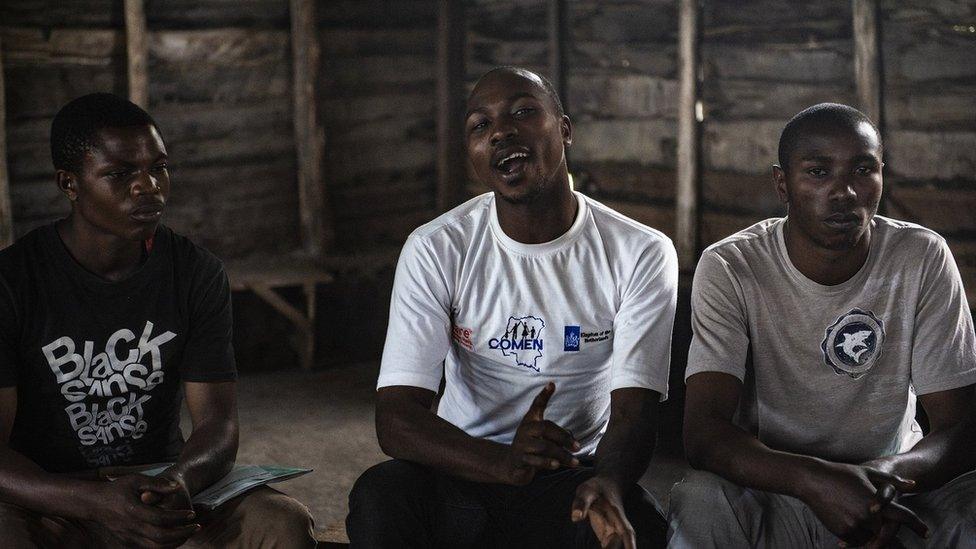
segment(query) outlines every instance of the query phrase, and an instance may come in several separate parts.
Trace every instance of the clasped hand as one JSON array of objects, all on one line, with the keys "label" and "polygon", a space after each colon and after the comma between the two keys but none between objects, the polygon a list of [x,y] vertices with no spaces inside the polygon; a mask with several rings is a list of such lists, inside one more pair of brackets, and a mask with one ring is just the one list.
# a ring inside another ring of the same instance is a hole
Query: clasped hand
[{"label": "clasped hand", "polygon": [[164,476],[154,477],[138,474],[123,476],[111,482],[100,483],[94,499],[93,519],[112,533],[116,538],[127,546],[159,548],[180,546],[200,529],[185,485],[177,479],[168,478]]},{"label": "clasped hand", "polygon": [[882,548],[898,542],[895,537],[901,526],[906,526],[922,537],[927,536],[927,526],[915,513],[893,500],[898,493],[910,491],[914,488],[915,482],[870,466],[825,462],[819,470],[807,495],[804,500],[828,529],[840,538],[842,547],[865,545],[870,548]]}]

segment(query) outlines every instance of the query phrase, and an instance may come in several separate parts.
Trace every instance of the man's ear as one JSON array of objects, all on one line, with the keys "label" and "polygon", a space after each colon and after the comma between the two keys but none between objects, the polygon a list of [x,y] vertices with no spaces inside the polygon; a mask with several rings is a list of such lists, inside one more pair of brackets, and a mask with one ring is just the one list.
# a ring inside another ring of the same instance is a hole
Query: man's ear
[{"label": "man's ear", "polygon": [[56,171],[56,182],[59,189],[69,200],[73,202],[77,199],[78,193],[78,187],[77,178],[73,172],[60,169]]},{"label": "man's ear", "polygon": [[561,131],[564,144],[567,147],[571,146],[572,142],[573,129],[572,125],[571,120],[568,115],[563,115],[560,121],[561,127]]},{"label": "man's ear", "polygon": [[788,206],[789,202],[789,195],[786,183],[786,174],[782,167],[774,164],[772,167],[772,174],[774,187],[781,203]]}]

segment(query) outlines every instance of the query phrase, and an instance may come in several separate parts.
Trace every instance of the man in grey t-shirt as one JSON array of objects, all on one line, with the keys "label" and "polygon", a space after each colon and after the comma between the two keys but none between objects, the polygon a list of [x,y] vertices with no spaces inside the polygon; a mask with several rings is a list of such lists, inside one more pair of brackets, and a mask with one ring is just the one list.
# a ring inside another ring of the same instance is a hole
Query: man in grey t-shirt
[{"label": "man in grey t-shirt", "polygon": [[[779,143],[779,165],[772,167],[776,191],[788,208],[787,218],[762,221],[706,249],[696,271],[692,299],[693,338],[686,374],[685,448],[694,471],[672,490],[668,540],[672,547],[834,547],[847,544],[885,547],[898,541],[907,546],[955,547],[976,545],[976,434],[973,399],[976,380],[976,344],[972,318],[955,263],[943,238],[920,226],[875,215],[882,190],[882,145],[877,127],[861,112],[839,104],[820,104],[800,112],[785,127]],[[924,438],[916,420],[916,398],[925,411],[931,426]]]}]

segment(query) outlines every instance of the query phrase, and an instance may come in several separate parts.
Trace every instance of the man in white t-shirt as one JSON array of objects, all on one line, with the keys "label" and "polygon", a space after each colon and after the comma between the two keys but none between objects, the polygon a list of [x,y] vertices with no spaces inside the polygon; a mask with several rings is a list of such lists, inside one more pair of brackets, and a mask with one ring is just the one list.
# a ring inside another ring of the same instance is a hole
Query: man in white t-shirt
[{"label": "man in white t-shirt", "polygon": [[[779,145],[779,165],[773,167],[775,188],[788,209],[788,217],[763,221],[714,244],[703,253],[696,272],[692,296],[693,339],[686,374],[685,448],[690,463],[697,468],[672,490],[668,539],[671,547],[832,547],[849,545],[955,547],[976,547],[976,426],[973,403],[976,363],[973,321],[956,265],[944,239],[926,228],[876,215],[882,189],[882,145],[877,127],[855,108],[829,103],[812,106],[796,115],[785,127]],[[931,427],[924,437],[916,420],[916,400],[921,403]]]},{"label": "man in white t-shirt", "polygon": [[[565,154],[573,129],[551,85],[537,74],[518,68],[500,68],[483,75],[469,97],[465,131],[470,174],[494,191],[474,198],[416,230],[405,243],[396,272],[388,330],[378,383],[377,432],[381,448],[394,459],[367,470],[351,492],[347,528],[353,547],[486,547],[661,546],[664,539],[664,521],[653,498],[637,485],[653,452],[657,402],[666,396],[677,282],[676,254],[669,238],[570,189]],[[432,406],[443,377],[444,391],[434,413]]]}]

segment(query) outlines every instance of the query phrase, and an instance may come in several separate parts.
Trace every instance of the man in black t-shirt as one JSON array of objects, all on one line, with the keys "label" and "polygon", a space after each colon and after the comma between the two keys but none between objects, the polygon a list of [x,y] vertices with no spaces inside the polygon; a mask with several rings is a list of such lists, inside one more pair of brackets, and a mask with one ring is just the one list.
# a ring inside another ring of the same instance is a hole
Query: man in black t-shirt
[{"label": "man in black t-shirt", "polygon": [[[140,107],[111,94],[92,94],[72,101],[59,112],[52,125],[51,142],[57,185],[72,204],[69,217],[32,231],[0,253],[0,538],[14,546],[253,546],[267,541],[285,547],[314,546],[310,517],[304,505],[267,487],[258,488],[201,517],[194,513],[189,498],[227,473],[236,459],[238,436],[229,284],[219,259],[159,223],[170,191],[166,148],[154,120]],[[182,388],[194,427],[185,443],[179,426]],[[155,478],[137,473],[141,465],[176,462]],[[116,481],[103,482],[109,471]]]}]

